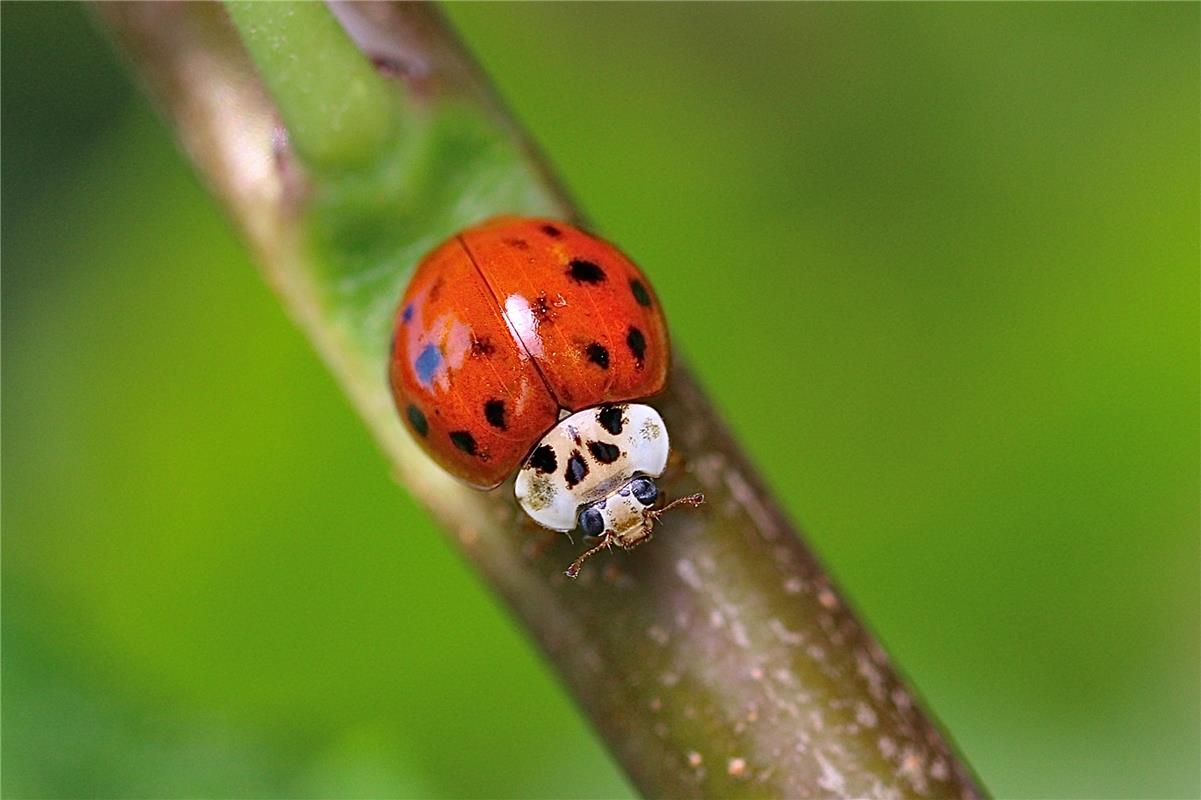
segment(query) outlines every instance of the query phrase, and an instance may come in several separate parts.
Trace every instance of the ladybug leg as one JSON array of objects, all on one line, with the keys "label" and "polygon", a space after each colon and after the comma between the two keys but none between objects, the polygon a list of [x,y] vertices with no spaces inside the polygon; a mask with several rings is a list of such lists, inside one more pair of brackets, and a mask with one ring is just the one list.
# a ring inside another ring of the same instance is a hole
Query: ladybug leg
[{"label": "ladybug leg", "polygon": [[565,573],[567,577],[572,578],[577,577],[584,562],[591,557],[603,549],[609,549],[612,545],[612,537],[604,536],[599,543],[582,554],[569,566]]}]

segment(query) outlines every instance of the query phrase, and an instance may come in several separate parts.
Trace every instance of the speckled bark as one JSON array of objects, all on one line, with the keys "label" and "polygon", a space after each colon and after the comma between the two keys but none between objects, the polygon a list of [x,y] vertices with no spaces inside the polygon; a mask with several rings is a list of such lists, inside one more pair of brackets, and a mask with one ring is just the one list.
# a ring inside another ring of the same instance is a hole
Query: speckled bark
[{"label": "speckled bark", "polygon": [[[101,4],[97,12],[131,58],[172,122],[185,149],[242,230],[270,280],[340,381],[394,465],[398,479],[426,506],[535,639],[636,785],[648,796],[693,797],[937,797],[981,795],[969,772],[891,669],[887,656],[860,625],[757,477],[679,358],[665,394],[654,401],[670,427],[675,453],[661,487],[669,498],[703,490],[707,505],[666,516],[652,543],[630,553],[602,554],[573,582],[562,571],[580,549],[562,537],[549,546],[516,509],[509,483],[490,493],[477,493],[450,480],[421,455],[395,418],[385,379],[386,319],[377,319],[396,294],[365,306],[339,302],[338,288],[322,285],[326,271],[306,229],[313,188],[303,169],[291,161],[270,100],[220,8],[212,5]],[[366,53],[397,79],[397,91],[415,106],[441,94],[454,94],[479,106],[526,163],[507,179],[530,183],[507,195],[475,191],[469,179],[462,185],[467,213],[552,213],[577,217],[570,203],[496,104],[470,61],[429,6],[370,4],[337,8],[338,17]],[[515,207],[501,207],[497,196],[524,197]],[[389,285],[389,293],[403,283],[403,271]]]}]

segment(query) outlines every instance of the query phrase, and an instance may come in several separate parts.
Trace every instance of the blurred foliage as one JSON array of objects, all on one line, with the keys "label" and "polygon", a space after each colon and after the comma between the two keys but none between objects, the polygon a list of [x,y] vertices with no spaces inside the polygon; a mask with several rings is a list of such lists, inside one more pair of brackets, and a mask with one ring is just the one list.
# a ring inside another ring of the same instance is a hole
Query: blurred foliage
[{"label": "blurred foliage", "polygon": [[[995,794],[1002,796],[1197,796],[1201,644],[1199,608],[1199,157],[1198,5],[453,5],[447,11],[600,228],[643,262],[668,305],[677,341],[808,536]],[[162,128],[76,5],[3,4],[3,143],[3,793],[7,796],[618,796],[630,791],[537,656],[401,489],[334,385],[292,327]]]}]

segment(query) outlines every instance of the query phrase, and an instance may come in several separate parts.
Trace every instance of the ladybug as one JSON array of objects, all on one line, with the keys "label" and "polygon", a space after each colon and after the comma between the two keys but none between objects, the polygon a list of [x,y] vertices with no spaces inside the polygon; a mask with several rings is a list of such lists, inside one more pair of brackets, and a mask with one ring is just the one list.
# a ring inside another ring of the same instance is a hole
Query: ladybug
[{"label": "ladybug", "polygon": [[390,361],[390,384],[399,414],[428,455],[450,473],[481,490],[495,488],[516,470],[515,493],[519,505],[537,524],[562,533],[577,528],[600,541],[573,563],[566,573],[574,578],[586,558],[613,544],[628,550],[649,539],[655,519],[676,503],[700,504],[704,499],[696,494],[655,509],[659,493],[654,481],[665,469],[670,448],[666,425],[653,407],[635,402],[662,391],[669,368],[668,332],[658,299],[641,270],[614,246],[558,220],[500,217],[460,232],[429,253],[417,267],[398,309]]}]

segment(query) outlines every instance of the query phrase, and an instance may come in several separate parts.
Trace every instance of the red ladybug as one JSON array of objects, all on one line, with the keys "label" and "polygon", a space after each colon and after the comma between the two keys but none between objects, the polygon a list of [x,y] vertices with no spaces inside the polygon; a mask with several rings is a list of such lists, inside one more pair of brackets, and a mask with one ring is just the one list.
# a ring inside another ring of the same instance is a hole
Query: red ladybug
[{"label": "red ladybug", "polygon": [[[637,266],[610,244],[557,220],[500,217],[458,233],[422,259],[399,306],[390,365],[390,383],[399,414],[430,457],[455,476],[482,489],[495,487],[521,466],[515,488],[521,507],[542,526],[566,532],[578,524],[587,535],[602,539],[567,571],[574,576],[585,557],[614,544],[628,549],[648,539],[654,521],[665,509],[652,509],[658,493],[653,481],[665,468],[668,450],[667,428],[653,407],[631,403],[662,391],[670,364],[667,327],[656,294]],[[699,495],[677,501],[699,504]]]}]

